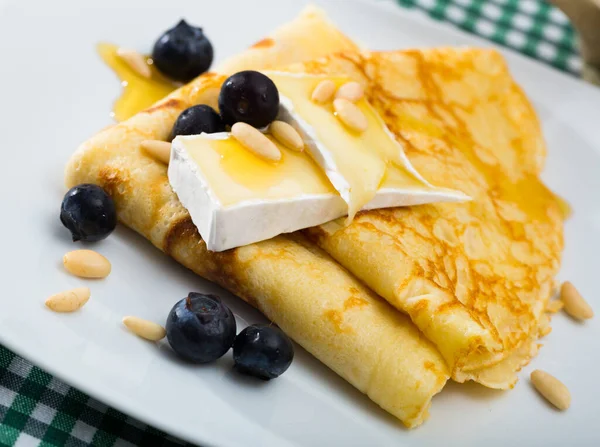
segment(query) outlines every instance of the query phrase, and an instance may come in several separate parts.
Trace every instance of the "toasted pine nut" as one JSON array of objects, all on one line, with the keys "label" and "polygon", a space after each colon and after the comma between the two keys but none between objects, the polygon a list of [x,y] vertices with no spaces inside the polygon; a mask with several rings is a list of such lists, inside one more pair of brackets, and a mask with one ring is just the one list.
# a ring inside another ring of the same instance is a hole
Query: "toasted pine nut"
[{"label": "toasted pine nut", "polygon": [[564,306],[564,302],[560,299],[557,299],[549,301],[546,307],[546,312],[552,313],[556,313],[561,310]]},{"label": "toasted pine nut", "polygon": [[593,310],[580,294],[572,283],[566,280],[562,285],[560,293],[561,299],[564,303],[564,310],[571,316],[576,319],[580,320],[591,319],[594,315]]},{"label": "toasted pine nut", "polygon": [[151,71],[150,67],[147,63],[145,58],[141,54],[136,51],[131,49],[119,48],[117,51],[117,56],[121,59],[133,70],[139,75],[145,78],[151,78]]},{"label": "toasted pine nut", "polygon": [[92,250],[75,250],[64,255],[63,260],[64,267],[71,273],[76,276],[84,278],[105,278],[111,273],[111,265],[107,258]]},{"label": "toasted pine nut", "polygon": [[63,313],[76,311],[86,304],[90,297],[90,289],[86,287],[80,287],[82,288],[77,288],[58,293],[53,295],[46,300],[45,305],[54,312],[59,312]]},{"label": "toasted pine nut", "polygon": [[166,329],[157,323],[132,316],[125,316],[122,321],[125,326],[132,332],[142,338],[152,341],[158,341],[166,336]]},{"label": "toasted pine nut", "polygon": [[359,132],[363,132],[367,129],[368,123],[365,116],[357,106],[348,100],[339,98],[341,99],[335,99],[333,103],[336,115],[342,122],[345,125],[352,130]]},{"label": "toasted pine nut", "polygon": [[304,148],[304,143],[300,135],[292,126],[285,122],[281,121],[275,121],[270,124],[269,130],[273,137],[280,143],[286,147],[293,150],[301,152]]},{"label": "toasted pine nut", "polygon": [[236,122],[231,129],[231,135],[247,149],[254,153],[254,154],[271,161],[279,161],[281,158],[281,153],[279,149],[275,144],[259,131],[255,128],[243,122]]},{"label": "toasted pine nut", "polygon": [[336,93],[335,98],[341,98],[346,99],[352,102],[358,101],[364,97],[364,89],[362,85],[357,82],[353,81],[344,84],[340,86]]},{"label": "toasted pine nut", "polygon": [[534,370],[531,374],[530,378],[533,385],[540,394],[554,406],[561,410],[565,410],[569,408],[571,401],[571,396],[567,387],[555,377],[546,372],[540,370]]},{"label": "toasted pine nut", "polygon": [[312,93],[311,98],[315,103],[323,104],[331,100],[336,90],[336,84],[331,80],[326,79],[320,82],[315,88]]},{"label": "toasted pine nut", "polygon": [[167,142],[158,140],[144,140],[141,144],[142,149],[143,149],[150,155],[158,161],[168,165],[170,161],[171,144]]}]

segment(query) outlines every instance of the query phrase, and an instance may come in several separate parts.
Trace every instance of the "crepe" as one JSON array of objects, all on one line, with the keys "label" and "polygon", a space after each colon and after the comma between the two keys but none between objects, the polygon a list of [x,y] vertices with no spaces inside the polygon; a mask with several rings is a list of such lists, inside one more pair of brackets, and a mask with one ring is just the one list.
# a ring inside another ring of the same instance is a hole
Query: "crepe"
[{"label": "crepe", "polygon": [[267,37],[257,42],[245,51],[226,60],[219,64],[217,71],[221,73],[235,73],[239,71],[250,69],[256,70],[260,69],[265,70],[311,60],[323,56],[343,51],[352,51],[358,49],[355,43],[337,29],[322,10],[313,6],[307,6],[295,20],[278,28]]},{"label": "crepe", "polygon": [[512,79],[501,55],[493,50],[442,48],[382,53],[346,53],[291,67],[292,71],[316,73],[345,73],[365,85],[368,98],[382,116],[415,167],[426,179],[439,186],[460,190],[474,198],[471,202],[376,210],[360,213],[348,227],[341,219],[304,232],[371,288],[397,308],[407,313],[423,333],[436,344],[452,371],[452,377],[458,381],[473,379],[489,387],[508,388],[516,382],[515,372],[537,352],[536,339],[549,331],[548,318],[544,312],[560,262],[563,245],[563,216],[559,200],[539,179],[545,156],[545,146],[535,112],[522,92]]},{"label": "crepe", "polygon": [[[172,94],[149,109],[96,135],[82,145],[66,167],[66,184],[95,183],[108,191],[115,201],[119,220],[145,237],[157,247],[199,275],[223,286],[261,311],[308,351],[362,392],[409,427],[418,426],[426,417],[432,396],[441,390],[449,377],[449,371],[439,352],[417,329],[410,320],[368,289],[320,249],[299,234],[277,237],[268,241],[220,253],[208,252],[195,226],[169,185],[166,166],[147,156],[140,148],[141,141],[148,139],[166,140],[179,113],[193,104],[214,102],[214,94],[226,77],[209,72]],[[312,58],[323,56],[323,51],[345,50],[350,44],[314,9],[273,34],[274,44],[268,48],[255,47],[229,63],[236,70],[244,68],[263,68],[260,51],[264,51],[265,65],[291,61],[289,57]],[[307,46],[305,40],[295,37],[318,35],[320,44]]]}]

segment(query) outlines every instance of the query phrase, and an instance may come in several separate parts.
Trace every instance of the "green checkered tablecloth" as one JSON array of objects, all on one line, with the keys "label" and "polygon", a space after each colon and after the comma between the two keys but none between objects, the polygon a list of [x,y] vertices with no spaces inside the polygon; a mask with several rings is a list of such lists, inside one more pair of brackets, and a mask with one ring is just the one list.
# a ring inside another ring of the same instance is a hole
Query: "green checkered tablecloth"
[{"label": "green checkered tablecloth", "polygon": [[[107,406],[60,381],[0,345],[0,445],[25,447],[36,446],[129,446],[133,445],[162,446],[180,445],[185,444],[175,438],[133,419],[118,411]],[[396,0],[399,6],[421,10],[436,20],[449,22],[467,31],[484,37],[552,65],[556,68],[576,74],[581,70],[581,61],[578,55],[573,30],[562,13],[541,0]]]},{"label": "green checkered tablecloth", "polygon": [[89,445],[100,446],[181,446],[186,444],[179,440],[129,417],[118,411],[111,408],[58,380],[0,345],[0,445],[7,446],[31,447],[36,446],[53,447],[57,446],[82,447]]},{"label": "green checkered tablecloth", "polygon": [[576,44],[575,34],[567,18],[561,11],[542,0],[395,0],[401,6],[420,9],[436,20],[449,22],[464,30],[488,39],[551,65],[561,70],[576,74],[580,73],[582,64]]}]

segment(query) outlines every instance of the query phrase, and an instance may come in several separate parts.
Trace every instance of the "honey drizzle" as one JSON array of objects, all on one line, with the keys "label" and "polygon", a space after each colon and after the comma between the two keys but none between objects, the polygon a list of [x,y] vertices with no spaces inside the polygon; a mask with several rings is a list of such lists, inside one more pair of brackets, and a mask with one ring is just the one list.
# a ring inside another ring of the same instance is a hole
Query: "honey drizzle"
[{"label": "honey drizzle", "polygon": [[113,106],[112,115],[117,122],[126,120],[141,111],[149,107],[179,87],[178,84],[165,78],[154,66],[151,57],[146,58],[151,70],[151,76],[149,79],[141,76],[117,55],[118,47],[117,45],[106,43],[101,43],[97,45],[97,51],[105,64],[113,70],[120,80],[123,88],[121,95],[115,102]]},{"label": "honey drizzle", "polygon": [[[150,57],[146,57],[152,73],[151,79],[144,78],[138,74],[117,56],[118,45],[106,43],[100,43],[97,47],[97,51],[107,66],[111,68],[119,78],[123,87],[121,95],[114,103],[112,115],[116,121],[122,121],[149,107],[179,87],[178,84],[165,78],[154,66]],[[498,184],[498,179],[479,161],[477,156],[471,153],[470,147],[460,138],[446,138],[450,145],[459,146],[463,152],[486,176],[492,187],[499,187],[533,217],[545,214],[545,210],[535,206],[540,197],[547,197],[546,204],[551,195],[557,203],[564,218],[569,218],[572,214],[572,208],[566,200],[548,190],[537,178],[533,177],[522,180],[519,184]],[[432,124],[409,120],[410,116],[406,116],[402,118],[403,125],[440,137],[443,132]],[[434,92],[437,89],[421,69],[420,76]],[[421,63],[418,53],[414,51],[413,55]],[[435,111],[429,107],[431,113],[435,116]]]},{"label": "honey drizzle", "polygon": [[[514,202],[532,219],[543,221],[547,219],[547,206],[557,205],[565,219],[571,215],[571,208],[569,204],[546,187],[536,175],[529,174],[514,183],[498,176],[495,170],[485,165],[473,151],[476,144],[462,119],[455,114],[450,107],[443,107],[458,124],[458,128],[453,132],[448,132],[433,123],[415,119],[408,114],[398,119],[400,129],[415,130],[446,142],[447,147],[456,147],[485,178],[493,195],[497,195]],[[438,99],[443,96],[434,80],[430,77],[427,64],[418,50],[404,52],[416,61],[416,75],[423,84],[424,88],[433,98],[412,100],[426,107],[430,116],[437,118],[441,122],[445,121],[433,107],[433,103],[442,104]],[[353,64],[363,75],[366,79],[370,79],[363,67],[366,62],[362,56],[358,56],[360,61],[355,60],[342,54],[338,56]],[[411,143],[396,132],[397,136],[407,148],[413,147]],[[384,97],[390,93],[379,89],[378,93]],[[453,74],[448,72],[443,73],[450,78]],[[473,67],[463,67],[468,70]],[[403,99],[407,102],[411,100]]]},{"label": "honey drizzle", "polygon": [[554,194],[557,202],[559,206],[564,219],[566,220],[570,218],[572,216],[573,212],[572,206],[562,197],[556,194]]}]

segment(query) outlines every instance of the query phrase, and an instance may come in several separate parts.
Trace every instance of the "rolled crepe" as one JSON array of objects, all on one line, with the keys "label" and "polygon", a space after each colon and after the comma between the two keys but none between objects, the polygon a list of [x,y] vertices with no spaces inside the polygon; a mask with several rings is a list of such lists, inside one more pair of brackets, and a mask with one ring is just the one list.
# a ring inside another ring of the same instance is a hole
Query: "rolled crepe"
[{"label": "rolled crepe", "polygon": [[[223,286],[261,311],[308,351],[383,408],[398,418],[408,427],[419,425],[426,417],[432,396],[441,390],[450,375],[446,364],[436,348],[422,336],[410,320],[368,289],[320,249],[300,235],[280,236],[268,241],[220,253],[209,252],[186,211],[169,185],[166,166],[147,156],[140,148],[141,141],[148,139],[166,140],[179,113],[191,105],[214,102],[214,94],[224,80],[222,75],[206,74],[178,90],[151,108],[111,128],[99,133],[83,144],[71,159],[66,169],[66,184],[70,187],[82,183],[94,183],[108,191],[115,201],[119,220],[145,237],[157,247],[199,275]],[[306,57],[322,57],[321,48],[334,49],[336,45],[304,47],[305,41],[286,38],[320,31],[324,40],[335,32],[322,33],[328,22],[303,19],[299,17],[285,32],[275,33],[287,45],[275,46],[287,52],[282,57],[287,61],[290,52]],[[252,59],[242,55],[236,68],[263,68],[254,47]],[[267,60],[270,64],[278,57],[269,50]]]},{"label": "rolled crepe", "polygon": [[394,307],[410,315],[411,319],[438,348],[450,366],[453,378],[460,382],[471,379],[493,388],[508,388],[514,385],[517,372],[537,351],[536,339],[550,330],[545,310],[559,266],[563,242],[563,216],[560,200],[544,186],[539,177],[545,157],[545,147],[535,112],[510,75],[502,56],[493,50],[442,48],[438,49],[374,53],[348,52],[288,68],[293,71],[316,73],[344,73],[364,84],[369,99],[401,144],[416,169],[434,185],[460,190],[472,197],[471,202],[376,210],[360,213],[348,227],[341,219],[304,232]]}]

